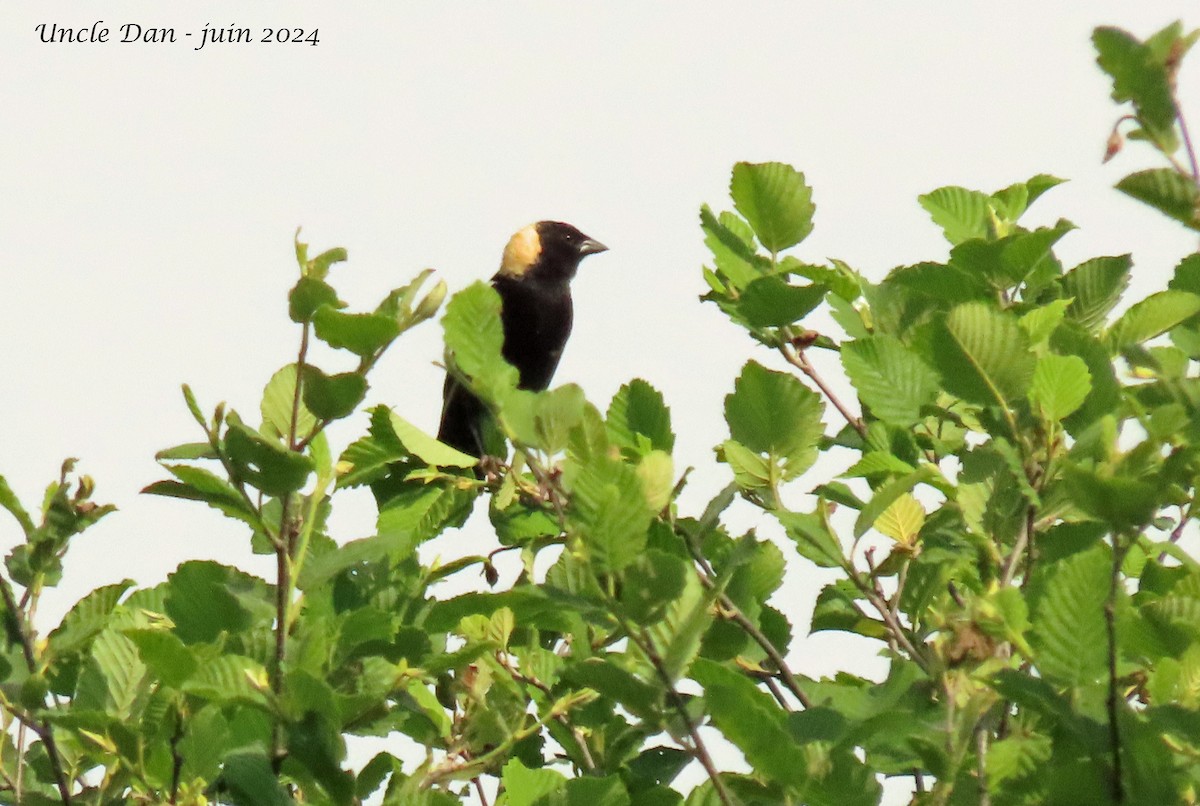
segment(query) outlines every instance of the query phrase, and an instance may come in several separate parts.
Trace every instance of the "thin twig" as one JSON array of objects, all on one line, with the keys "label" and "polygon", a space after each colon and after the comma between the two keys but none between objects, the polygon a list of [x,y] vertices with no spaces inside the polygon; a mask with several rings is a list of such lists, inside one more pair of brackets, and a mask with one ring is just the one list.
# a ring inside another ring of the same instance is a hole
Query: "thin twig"
[{"label": "thin twig", "polygon": [[715,791],[723,806],[734,806],[734,801],[726,788],[701,736],[698,727],[692,719],[680,694],[675,688],[674,682],[648,636],[635,630],[628,630],[629,636],[651,663],[658,676],[666,688],[667,695],[685,726],[691,742],[691,753],[701,764],[712,783]]},{"label": "thin twig", "polygon": [[780,345],[779,350],[787,361],[798,369],[811,380],[845,419],[861,436],[865,437],[867,432],[866,426],[860,418],[853,415],[826,383],[809,361],[804,350],[795,350],[786,345]]},{"label": "thin twig", "polygon": [[472,780],[476,790],[481,806],[488,806],[489,803],[484,790],[479,776],[475,776]]},{"label": "thin twig", "polygon": [[[801,688],[797,679],[782,654],[764,633],[752,622],[729,596],[723,592],[718,595],[718,604],[728,615],[751,639],[755,641],[773,663],[783,683],[804,708],[812,707],[811,701]],[[700,552],[693,540],[689,539],[685,541],[700,570],[698,576],[703,586],[710,591],[715,589],[715,571]]]},{"label": "thin twig", "polygon": [[[558,723],[570,731],[578,746],[582,755],[585,769],[590,773],[596,771],[597,767],[581,731],[562,713],[554,717]],[[508,671],[515,681],[528,685],[536,689],[552,700],[554,696],[550,688],[540,680],[525,675],[511,665],[502,653],[496,652],[496,658],[500,665]]]}]

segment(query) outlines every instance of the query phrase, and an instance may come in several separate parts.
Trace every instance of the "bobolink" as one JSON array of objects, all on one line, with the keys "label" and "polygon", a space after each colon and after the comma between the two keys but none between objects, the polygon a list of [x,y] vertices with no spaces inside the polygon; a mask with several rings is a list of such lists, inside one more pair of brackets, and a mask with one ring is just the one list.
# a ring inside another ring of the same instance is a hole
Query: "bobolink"
[{"label": "bobolink", "polygon": [[[606,251],[607,247],[564,222],[541,221],[521,229],[511,237],[504,251],[500,268],[491,281],[502,301],[501,315],[504,337],[502,354],[519,372],[519,389],[545,390],[553,376],[572,327],[573,312],[570,284],[582,259],[588,255]],[[443,389],[443,409],[438,434],[439,440],[465,453],[481,458],[484,454],[483,426],[486,413],[486,406],[448,372]]]}]

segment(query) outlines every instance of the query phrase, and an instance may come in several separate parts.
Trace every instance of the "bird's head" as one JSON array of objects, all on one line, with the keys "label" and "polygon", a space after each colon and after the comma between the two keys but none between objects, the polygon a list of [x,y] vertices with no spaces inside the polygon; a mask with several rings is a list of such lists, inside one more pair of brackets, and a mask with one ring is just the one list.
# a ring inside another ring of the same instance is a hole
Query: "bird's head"
[{"label": "bird's head", "polygon": [[585,235],[572,225],[554,221],[541,221],[523,228],[511,237],[504,251],[499,274],[514,279],[530,278],[553,279],[568,281],[573,278],[582,259],[588,255],[606,251],[608,247]]}]

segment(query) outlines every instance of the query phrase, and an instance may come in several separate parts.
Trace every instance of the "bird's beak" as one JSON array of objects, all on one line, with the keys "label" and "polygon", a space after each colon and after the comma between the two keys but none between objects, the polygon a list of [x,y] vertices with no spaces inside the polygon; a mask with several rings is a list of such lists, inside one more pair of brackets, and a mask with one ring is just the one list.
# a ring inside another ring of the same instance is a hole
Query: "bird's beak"
[{"label": "bird's beak", "polygon": [[578,252],[581,257],[602,252],[607,251],[608,247],[596,240],[588,238],[578,245]]}]

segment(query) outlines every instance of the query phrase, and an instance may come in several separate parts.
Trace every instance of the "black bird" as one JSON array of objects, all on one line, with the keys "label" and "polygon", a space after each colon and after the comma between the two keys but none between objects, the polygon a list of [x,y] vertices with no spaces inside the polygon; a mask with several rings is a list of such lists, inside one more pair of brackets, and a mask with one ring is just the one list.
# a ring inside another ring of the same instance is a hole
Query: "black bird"
[{"label": "black bird", "polygon": [[[519,389],[543,390],[549,386],[572,327],[573,311],[570,284],[582,259],[588,255],[606,251],[607,247],[568,224],[554,221],[541,221],[521,229],[511,237],[504,251],[500,268],[491,281],[502,301],[501,315],[504,337],[502,354],[519,372]],[[487,411],[484,404],[448,372],[443,389],[443,409],[438,434],[439,440],[465,453],[478,457],[485,455],[483,428]]]}]

